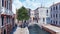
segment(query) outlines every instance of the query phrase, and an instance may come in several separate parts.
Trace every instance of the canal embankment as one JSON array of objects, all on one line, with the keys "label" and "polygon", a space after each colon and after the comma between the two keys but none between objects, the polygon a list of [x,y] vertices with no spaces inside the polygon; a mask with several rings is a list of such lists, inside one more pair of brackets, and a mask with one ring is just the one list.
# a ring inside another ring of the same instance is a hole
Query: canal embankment
[{"label": "canal embankment", "polygon": [[42,29],[46,30],[46,31],[51,33],[52,34],[60,34],[60,27],[58,27],[48,24],[45,25],[44,23],[42,26]]}]

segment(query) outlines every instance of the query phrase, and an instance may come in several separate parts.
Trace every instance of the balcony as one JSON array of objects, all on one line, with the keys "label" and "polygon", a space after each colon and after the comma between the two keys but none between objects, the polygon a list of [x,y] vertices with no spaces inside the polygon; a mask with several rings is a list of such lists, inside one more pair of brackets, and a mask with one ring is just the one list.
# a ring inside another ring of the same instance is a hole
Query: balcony
[{"label": "balcony", "polygon": [[6,16],[7,15],[13,15],[13,12],[7,9],[5,11]]},{"label": "balcony", "polygon": [[5,11],[5,8],[3,6],[1,9],[1,13],[2,15]]},{"label": "balcony", "polygon": [[13,15],[13,12],[3,7],[2,7],[1,11],[2,13],[0,14],[12,15]]}]

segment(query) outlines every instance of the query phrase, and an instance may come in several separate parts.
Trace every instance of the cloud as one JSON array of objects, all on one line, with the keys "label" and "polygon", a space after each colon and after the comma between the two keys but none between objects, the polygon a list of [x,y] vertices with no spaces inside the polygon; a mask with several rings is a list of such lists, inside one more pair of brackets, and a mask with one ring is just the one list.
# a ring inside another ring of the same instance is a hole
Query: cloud
[{"label": "cloud", "polygon": [[13,4],[14,4],[17,9],[20,9],[18,8],[22,7],[22,3],[18,0],[14,0]]},{"label": "cloud", "polygon": [[60,0],[55,0],[54,4],[55,3],[56,3],[60,2]]},{"label": "cloud", "polygon": [[29,8],[33,10],[37,8],[38,6],[39,8],[41,4],[37,1],[33,0],[27,0],[21,3],[27,8]]},{"label": "cloud", "polygon": [[51,6],[53,3],[54,2],[55,3],[59,1],[60,1],[60,0],[25,0],[23,1],[22,2],[23,6],[26,6],[24,7],[29,8],[33,10],[41,6],[42,3],[42,6],[47,7]]},{"label": "cloud", "polygon": [[33,10],[41,6],[42,3],[42,6],[46,7],[50,7],[53,3],[54,2],[55,3],[60,2],[60,0],[14,0],[13,3],[15,7],[15,10],[17,8],[18,9],[23,6],[27,8],[29,8]]},{"label": "cloud", "polygon": [[13,13],[16,13],[16,9],[18,9],[22,7],[22,3],[18,0],[13,0],[12,9]]}]

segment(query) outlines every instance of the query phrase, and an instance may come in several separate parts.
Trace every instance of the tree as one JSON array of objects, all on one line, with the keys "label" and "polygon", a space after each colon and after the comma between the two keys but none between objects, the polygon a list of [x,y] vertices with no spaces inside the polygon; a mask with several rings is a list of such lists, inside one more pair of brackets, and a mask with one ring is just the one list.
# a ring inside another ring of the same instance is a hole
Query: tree
[{"label": "tree", "polygon": [[23,24],[24,22],[24,21],[29,19],[28,10],[24,7],[23,6],[17,10],[17,17],[18,21],[22,21]]}]

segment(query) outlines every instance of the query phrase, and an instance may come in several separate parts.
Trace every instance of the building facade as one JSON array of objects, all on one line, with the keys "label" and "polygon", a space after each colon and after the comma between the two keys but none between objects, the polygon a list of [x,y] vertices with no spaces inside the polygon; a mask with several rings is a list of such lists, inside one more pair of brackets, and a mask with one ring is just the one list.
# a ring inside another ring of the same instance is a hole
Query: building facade
[{"label": "building facade", "polygon": [[47,8],[46,13],[46,23],[49,24],[50,24],[50,8]]},{"label": "building facade", "polygon": [[34,20],[34,10],[30,10],[30,22],[33,22]]},{"label": "building facade", "polygon": [[50,15],[51,21],[51,23],[49,23],[57,26],[60,26],[60,3],[55,3],[57,4],[53,4],[50,8],[50,12],[51,10],[50,14],[51,16]]},{"label": "building facade", "polygon": [[15,21],[14,16],[15,16],[12,11],[12,0],[0,0],[0,34],[10,34],[10,31],[11,33],[13,26],[14,28],[14,19]]},{"label": "building facade", "polygon": [[34,12],[35,18],[34,18],[37,23],[38,23],[39,17],[39,13],[38,8],[34,10]]},{"label": "building facade", "polygon": [[50,19],[50,13],[48,12],[50,12],[48,8],[44,7],[40,7],[36,10],[35,11],[35,15],[37,19],[39,24],[45,24],[49,23]]}]

